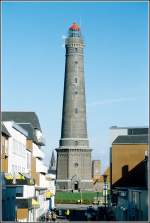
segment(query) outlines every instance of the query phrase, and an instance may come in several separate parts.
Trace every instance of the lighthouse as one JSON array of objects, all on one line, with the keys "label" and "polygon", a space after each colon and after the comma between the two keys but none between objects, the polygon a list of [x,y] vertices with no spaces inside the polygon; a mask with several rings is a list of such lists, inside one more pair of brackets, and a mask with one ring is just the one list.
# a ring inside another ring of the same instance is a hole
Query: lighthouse
[{"label": "lighthouse", "polygon": [[65,67],[64,90],[63,101],[62,118],[61,137],[59,143],[59,148],[56,149],[57,153],[57,163],[56,186],[56,190],[75,191],[81,191],[92,190],[91,163],[91,150],[89,144],[87,132],[86,111],[85,85],[84,74],[84,44],[80,28],[76,23],[73,23],[68,31],[68,36],[65,41],[66,54],[65,57]]}]

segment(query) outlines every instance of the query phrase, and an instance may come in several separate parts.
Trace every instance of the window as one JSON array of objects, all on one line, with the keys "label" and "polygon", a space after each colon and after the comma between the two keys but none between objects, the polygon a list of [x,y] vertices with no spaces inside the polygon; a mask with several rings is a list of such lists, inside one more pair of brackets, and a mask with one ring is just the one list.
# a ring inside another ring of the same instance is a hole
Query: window
[{"label": "window", "polygon": [[16,189],[16,197],[22,197],[23,195],[23,187],[21,186],[17,186]]},{"label": "window", "polygon": [[2,136],[2,146],[5,147],[5,137]]},{"label": "window", "polygon": [[75,145],[78,145],[78,141],[75,141]]},{"label": "window", "polygon": [[75,108],[75,113],[78,113],[78,108]]},{"label": "window", "polygon": [[75,83],[77,83],[77,78],[75,78]]},{"label": "window", "polygon": [[15,155],[16,151],[16,146],[15,139],[13,139],[13,152]]},{"label": "window", "polygon": [[73,166],[78,167],[78,163],[77,162],[73,164],[75,165]]},{"label": "window", "polygon": [[5,153],[8,153],[8,140],[5,140]]},{"label": "window", "polygon": [[16,165],[12,164],[12,171],[14,174],[15,170],[15,166]]},{"label": "window", "polygon": [[77,90],[76,92],[75,90],[75,94],[78,94]]},{"label": "window", "polygon": [[30,169],[31,167],[31,155],[28,151],[27,156],[27,169]]},{"label": "window", "polygon": [[77,48],[75,48],[75,52],[77,52]]}]

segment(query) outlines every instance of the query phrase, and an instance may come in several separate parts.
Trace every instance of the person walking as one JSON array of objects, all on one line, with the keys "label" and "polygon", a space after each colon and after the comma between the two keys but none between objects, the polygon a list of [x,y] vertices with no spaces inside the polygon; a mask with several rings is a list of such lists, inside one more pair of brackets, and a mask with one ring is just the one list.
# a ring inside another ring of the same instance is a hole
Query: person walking
[{"label": "person walking", "polygon": [[52,213],[52,220],[55,221],[56,221],[57,215],[56,217],[56,212],[54,210]]},{"label": "person walking", "polygon": [[51,221],[52,219],[52,215],[51,211],[48,211],[48,221]]},{"label": "person walking", "polygon": [[70,212],[69,208],[67,211],[66,209],[66,218],[69,219]]}]

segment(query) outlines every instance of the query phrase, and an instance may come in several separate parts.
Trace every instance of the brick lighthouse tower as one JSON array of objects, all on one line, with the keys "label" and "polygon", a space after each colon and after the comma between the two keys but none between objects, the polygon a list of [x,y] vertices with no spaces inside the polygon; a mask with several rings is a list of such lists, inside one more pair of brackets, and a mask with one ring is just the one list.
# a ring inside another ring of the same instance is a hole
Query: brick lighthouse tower
[{"label": "brick lighthouse tower", "polygon": [[85,89],[84,74],[84,70],[83,51],[84,45],[79,26],[74,22],[69,29],[68,36],[65,42],[66,51],[65,72],[64,89],[63,104],[62,121],[61,138],[59,142],[59,147],[60,148],[56,149],[57,153],[57,170],[56,189],[59,190],[76,191],[79,190],[92,190],[91,169],[91,150],[89,147],[89,143],[87,134],[86,115]]}]

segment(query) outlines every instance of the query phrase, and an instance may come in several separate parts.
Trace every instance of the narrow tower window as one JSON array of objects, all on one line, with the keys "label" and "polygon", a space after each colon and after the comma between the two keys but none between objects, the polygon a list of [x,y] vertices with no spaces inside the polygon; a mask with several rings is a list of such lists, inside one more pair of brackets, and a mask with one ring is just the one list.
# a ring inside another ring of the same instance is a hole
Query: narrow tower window
[{"label": "narrow tower window", "polygon": [[74,163],[74,165],[77,169],[78,166],[78,163],[76,163],[78,162]]},{"label": "narrow tower window", "polygon": [[75,145],[78,145],[78,141],[75,141]]},{"label": "narrow tower window", "polygon": [[75,78],[75,83],[77,83],[77,78]]},{"label": "narrow tower window", "polygon": [[78,108],[75,108],[75,113],[78,113]]}]

